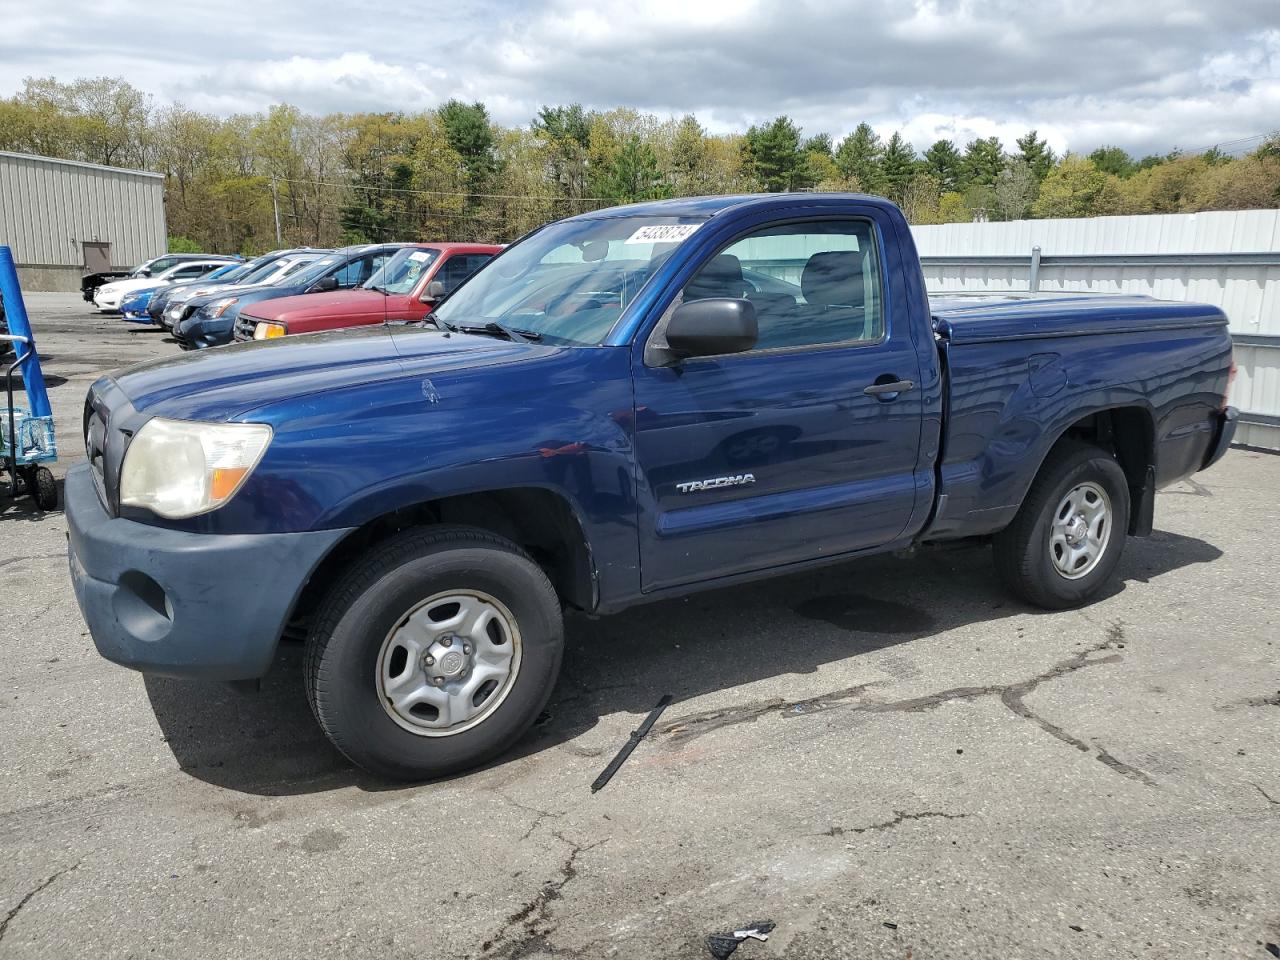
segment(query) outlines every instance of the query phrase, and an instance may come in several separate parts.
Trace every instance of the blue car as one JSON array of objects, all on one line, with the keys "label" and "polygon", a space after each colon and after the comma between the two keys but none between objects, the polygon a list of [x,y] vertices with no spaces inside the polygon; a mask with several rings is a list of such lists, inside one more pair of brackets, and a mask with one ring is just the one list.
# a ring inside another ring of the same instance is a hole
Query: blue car
[{"label": "blue car", "polygon": [[148,324],[154,323],[149,311],[150,304],[154,297],[161,292],[197,283],[206,283],[230,277],[244,269],[244,262],[236,260],[202,275],[168,283],[160,282],[137,288],[125,294],[121,299],[119,308],[123,319],[132,322]]},{"label": "blue car", "polygon": [[151,287],[133,291],[122,298],[120,305],[122,319],[133,322],[150,323],[150,318],[146,310],[157,287]]}]

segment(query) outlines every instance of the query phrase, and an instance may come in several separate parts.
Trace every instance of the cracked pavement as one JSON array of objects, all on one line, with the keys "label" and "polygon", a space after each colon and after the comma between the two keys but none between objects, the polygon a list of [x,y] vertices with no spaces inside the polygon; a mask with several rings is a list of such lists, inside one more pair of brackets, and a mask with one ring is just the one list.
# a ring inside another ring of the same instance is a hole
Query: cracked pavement
[{"label": "cracked pavement", "polygon": [[[258,697],[241,697],[218,686],[142,677],[98,659],[77,612],[65,568],[63,517],[13,505],[0,510],[0,678],[0,957],[123,958],[132,956],[462,958],[707,957],[706,937],[760,918],[779,924],[767,943],[744,943],[734,958],[1263,957],[1280,939],[1280,648],[1276,577],[1280,457],[1236,449],[1215,468],[1157,498],[1156,536],[1129,544],[1116,591],[1083,611],[1045,614],[1004,596],[983,547],[964,546],[882,558],[633,610],[612,619],[572,618],[563,679],[536,730],[506,758],[472,774],[418,787],[384,784],[353,771],[316,730],[300,687],[300,649],[288,646]],[[160,334],[84,313],[73,297],[30,297],[66,465],[78,458],[80,408],[87,383],[109,366],[177,352]],[[663,692],[676,700],[606,789],[592,796],[589,785]],[[251,581],[251,571],[210,571],[228,579],[228,602]]]}]

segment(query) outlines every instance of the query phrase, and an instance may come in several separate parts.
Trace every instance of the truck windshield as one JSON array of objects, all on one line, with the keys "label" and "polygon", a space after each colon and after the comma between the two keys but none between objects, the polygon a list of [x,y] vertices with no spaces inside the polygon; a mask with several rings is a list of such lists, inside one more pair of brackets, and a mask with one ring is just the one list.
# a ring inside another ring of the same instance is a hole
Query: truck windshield
[{"label": "truck windshield", "polygon": [[563,221],[544,228],[504,251],[449,297],[434,313],[447,324],[464,329],[497,323],[538,335],[544,342],[580,346],[600,344],[638,291],[668,255],[702,223],[700,218],[635,216]]},{"label": "truck windshield", "polygon": [[372,289],[391,294],[407,294],[411,292],[418,281],[439,256],[439,251],[434,249],[412,248],[404,248],[399,251],[377,270],[363,286],[367,289]]}]

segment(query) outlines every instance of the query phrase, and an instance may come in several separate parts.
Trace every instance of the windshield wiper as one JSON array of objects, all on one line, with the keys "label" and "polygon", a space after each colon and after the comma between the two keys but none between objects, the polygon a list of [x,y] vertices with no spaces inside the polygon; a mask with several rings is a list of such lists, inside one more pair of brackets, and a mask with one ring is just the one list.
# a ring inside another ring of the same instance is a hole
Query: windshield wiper
[{"label": "windshield wiper", "polygon": [[459,331],[458,327],[444,320],[433,314],[429,314],[423,318],[424,322],[431,322],[438,328],[450,333]]},{"label": "windshield wiper", "polygon": [[370,289],[375,290],[381,293],[385,296],[389,296],[389,291],[385,288],[381,286],[377,285],[370,285],[366,288]]},{"label": "windshield wiper", "polygon": [[539,332],[515,329],[496,321],[490,321],[481,326],[461,326],[454,328],[464,333],[503,336],[513,342],[527,343],[534,342],[543,338]]}]

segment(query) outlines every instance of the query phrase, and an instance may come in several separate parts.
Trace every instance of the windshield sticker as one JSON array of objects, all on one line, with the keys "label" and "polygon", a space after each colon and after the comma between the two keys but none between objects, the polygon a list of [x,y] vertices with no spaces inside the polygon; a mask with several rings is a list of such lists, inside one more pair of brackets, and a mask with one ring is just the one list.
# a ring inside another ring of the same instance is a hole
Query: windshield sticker
[{"label": "windshield sticker", "polygon": [[409,254],[408,259],[409,260],[417,262],[426,262],[429,258],[429,253],[422,251],[416,251]]},{"label": "windshield sticker", "polygon": [[679,243],[685,240],[697,230],[700,224],[681,224],[676,225],[649,225],[641,227],[625,240],[625,244],[670,243]]}]

